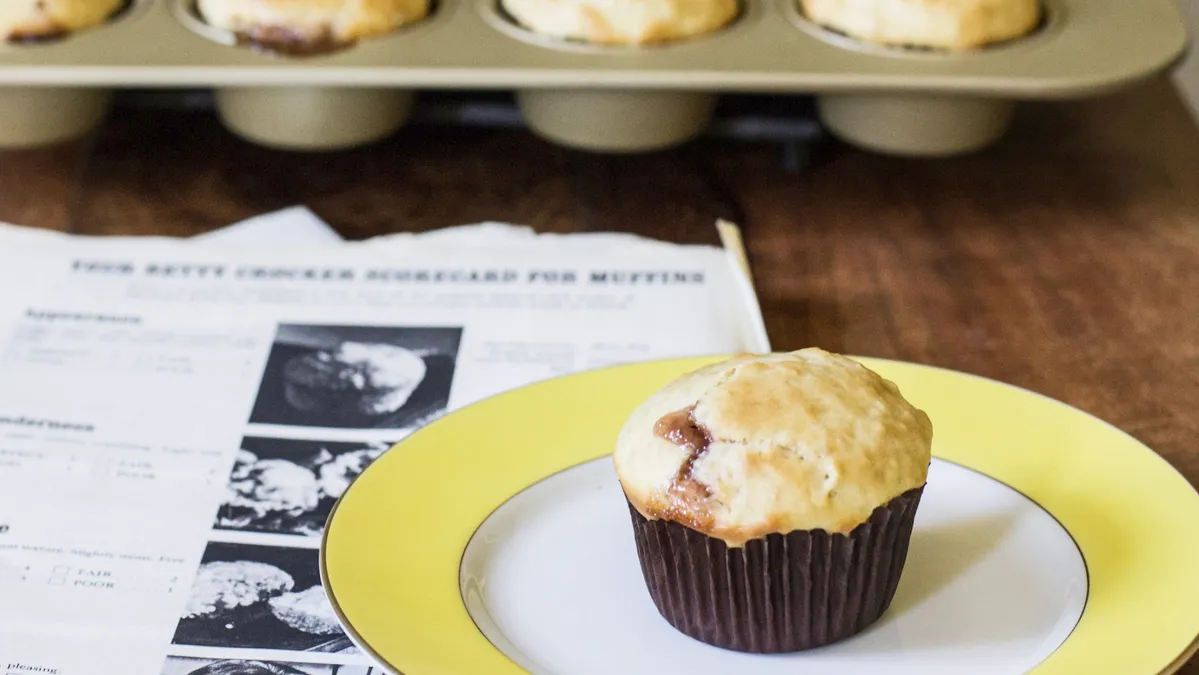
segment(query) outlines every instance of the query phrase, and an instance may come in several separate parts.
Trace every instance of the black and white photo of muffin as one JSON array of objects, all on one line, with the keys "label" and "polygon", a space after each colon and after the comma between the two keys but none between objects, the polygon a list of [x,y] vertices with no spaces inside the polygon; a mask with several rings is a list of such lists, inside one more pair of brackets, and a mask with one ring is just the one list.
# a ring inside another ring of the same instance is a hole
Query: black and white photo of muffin
[{"label": "black and white photo of muffin", "polygon": [[384,675],[384,671],[374,667],[365,665],[322,664],[291,662],[267,661],[252,659],[217,659],[175,656],[168,656],[160,675]]},{"label": "black and white photo of muffin", "polygon": [[390,442],[361,443],[246,437],[242,441],[227,487],[224,500],[218,509],[214,525],[216,529],[315,537],[320,535],[334,504],[353,480],[372,462],[391,446]]},{"label": "black and white photo of muffin", "polygon": [[415,351],[384,343],[363,343],[346,341],[331,350],[320,350],[292,357],[284,367],[284,395],[288,403],[299,411],[323,413],[332,411],[369,416],[390,414],[402,407],[427,374],[427,368],[423,359]]},{"label": "black and white photo of muffin", "polygon": [[183,619],[208,619],[219,620],[233,616],[243,609],[253,607],[272,597],[290,591],[294,585],[294,579],[286,572],[270,564],[245,560],[227,561],[219,560],[202,564],[197,572],[182,615]]},{"label": "black and white photo of muffin", "polygon": [[292,548],[211,542],[206,549],[175,631],[173,644],[197,646],[349,654],[358,653],[339,626],[332,608],[320,584],[317,549]]},{"label": "black and white photo of muffin", "polygon": [[239,522],[246,524],[274,515],[295,518],[316,509],[319,499],[316,477],[311,471],[286,459],[261,459],[246,450],[240,450],[223,506],[232,514],[229,518],[231,524]]},{"label": "black and white photo of muffin", "polygon": [[250,423],[339,428],[408,428],[418,426],[443,413],[447,406],[462,329],[436,327],[280,326],[267,364]]}]

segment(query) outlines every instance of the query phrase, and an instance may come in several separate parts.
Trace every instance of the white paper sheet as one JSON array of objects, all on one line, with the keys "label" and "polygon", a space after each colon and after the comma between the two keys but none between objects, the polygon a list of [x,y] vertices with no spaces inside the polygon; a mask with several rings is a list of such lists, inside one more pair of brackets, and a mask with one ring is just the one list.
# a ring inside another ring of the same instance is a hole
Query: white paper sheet
[{"label": "white paper sheet", "polygon": [[256,244],[315,245],[342,243],[343,239],[333,228],[306,207],[297,206],[249,219],[190,238],[192,242],[244,245]]},{"label": "white paper sheet", "polygon": [[[678,246],[620,235],[546,236],[495,223],[427,235],[390,237],[370,242],[285,247],[256,240],[229,247],[187,240],[41,236],[0,228],[0,665],[3,673],[71,675],[244,674],[377,675],[341,632],[319,587],[316,565],[320,531],[334,498],[384,449],[445,412],[532,381],[629,361],[770,349],[748,278],[736,254],[716,247]],[[294,213],[274,216],[259,232],[279,232]]]}]

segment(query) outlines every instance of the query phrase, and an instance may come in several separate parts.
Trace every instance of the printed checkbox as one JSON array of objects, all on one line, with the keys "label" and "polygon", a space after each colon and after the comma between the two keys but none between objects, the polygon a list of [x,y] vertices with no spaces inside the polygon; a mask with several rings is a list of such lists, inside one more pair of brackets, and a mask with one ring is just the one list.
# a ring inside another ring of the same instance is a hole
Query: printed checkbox
[{"label": "printed checkbox", "polygon": [[61,565],[53,567],[52,572],[59,575],[64,575],[68,574],[70,570],[70,566]]},{"label": "printed checkbox", "polygon": [[48,580],[49,585],[60,585],[60,586],[65,584],[66,579],[61,577],[53,577]]}]

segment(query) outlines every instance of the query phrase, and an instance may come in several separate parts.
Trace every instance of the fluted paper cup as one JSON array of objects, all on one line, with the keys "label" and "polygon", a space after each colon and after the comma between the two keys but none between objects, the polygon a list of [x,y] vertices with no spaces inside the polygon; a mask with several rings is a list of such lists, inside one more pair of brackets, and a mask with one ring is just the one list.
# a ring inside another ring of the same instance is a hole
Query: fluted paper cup
[{"label": "fluted paper cup", "polygon": [[630,504],[637,549],[648,591],[662,616],[676,629],[701,642],[731,650],[756,653],[785,653],[805,650],[844,640],[872,625],[889,607],[904,567],[916,511],[924,487],[909,491],[874,510],[870,518],[846,535],[817,530],[768,535],[736,548],[671,521],[646,519]]}]

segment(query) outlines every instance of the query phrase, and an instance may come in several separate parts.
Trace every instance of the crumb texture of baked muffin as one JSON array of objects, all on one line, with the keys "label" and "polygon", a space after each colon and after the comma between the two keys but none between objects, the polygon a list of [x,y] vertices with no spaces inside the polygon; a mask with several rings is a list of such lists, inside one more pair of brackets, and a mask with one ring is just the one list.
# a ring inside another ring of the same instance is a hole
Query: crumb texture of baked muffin
[{"label": "crumb texture of baked muffin", "polygon": [[903,46],[951,50],[969,50],[1022,37],[1034,31],[1042,19],[1041,0],[799,0],[806,16],[812,21],[862,41],[891,46]]},{"label": "crumb texture of baked muffin", "polygon": [[0,36],[9,41],[34,40],[53,37],[92,27],[106,21],[124,6],[126,0],[0,0]]},{"label": "crumb texture of baked muffin", "polygon": [[430,0],[198,0],[197,8],[202,18],[211,25],[268,46],[290,45],[345,44],[385,34],[426,17],[430,10]]},{"label": "crumb texture of baked muffin", "polygon": [[725,26],[735,19],[739,11],[738,0],[501,0],[503,8],[519,23],[534,32],[552,37],[604,45],[634,45],[667,42],[711,33]]},{"label": "crumb texture of baked muffin", "polygon": [[272,565],[250,561],[216,561],[202,565],[197,572],[187,604],[182,615],[184,619],[211,616],[219,616],[224,612],[242,607],[248,607],[279,594],[291,591],[295,582],[289,574]]},{"label": "crumb texture of baked muffin", "polygon": [[932,426],[928,416],[905,400],[896,385],[849,358],[813,348],[787,353],[741,356],[697,370],[666,385],[635,409],[620,432],[614,453],[617,474],[630,504],[646,519],[673,521],[734,547],[771,534],[821,530],[830,534],[847,533],[869,520],[876,509],[925,484],[931,459]]}]

